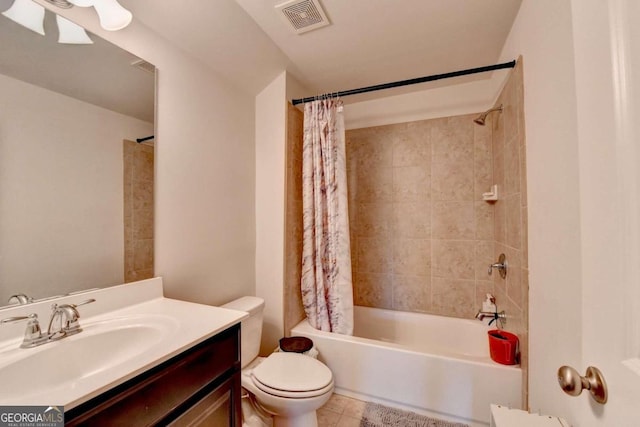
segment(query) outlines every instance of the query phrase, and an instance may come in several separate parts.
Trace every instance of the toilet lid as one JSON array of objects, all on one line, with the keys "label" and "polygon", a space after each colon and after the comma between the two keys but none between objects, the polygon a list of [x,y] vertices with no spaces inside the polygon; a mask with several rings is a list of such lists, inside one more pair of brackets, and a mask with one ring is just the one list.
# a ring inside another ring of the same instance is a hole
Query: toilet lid
[{"label": "toilet lid", "polygon": [[323,389],[332,383],[332,372],[328,367],[319,361],[311,357],[297,353],[277,352],[272,354],[256,367],[253,370],[252,374],[254,379],[271,389],[280,390],[290,392],[303,392]]}]

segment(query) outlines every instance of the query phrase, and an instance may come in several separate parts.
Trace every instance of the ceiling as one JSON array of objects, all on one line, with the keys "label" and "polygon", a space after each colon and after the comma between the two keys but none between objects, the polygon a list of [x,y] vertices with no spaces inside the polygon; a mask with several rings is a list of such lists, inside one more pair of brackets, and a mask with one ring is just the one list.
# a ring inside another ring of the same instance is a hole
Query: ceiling
[{"label": "ceiling", "polygon": [[[176,8],[176,3],[151,0],[120,0],[122,4],[131,10],[137,19],[250,93],[256,94],[285,68],[308,89],[308,95],[330,92],[492,64],[496,63],[522,0],[319,0],[332,25],[299,35],[295,34],[278,14],[274,6],[286,0],[210,0],[185,2]],[[435,86],[490,77],[486,74],[427,85]]]},{"label": "ceiling", "polygon": [[[252,95],[257,94],[286,68],[306,88],[304,96],[337,91],[487,65],[496,63],[522,0],[319,0],[332,25],[299,35],[290,29],[273,6],[286,0],[195,0],[180,3],[152,0],[120,0],[121,4],[132,11],[134,19],[220,74],[240,89]],[[372,96],[379,97],[488,78],[491,72],[397,89],[378,92]],[[67,48],[50,41],[46,50]],[[352,96],[349,101],[370,99],[372,95]],[[11,4],[11,0],[0,0],[3,11]],[[24,31],[26,37],[35,38],[33,33]],[[2,18],[2,27],[12,22]],[[95,37],[96,45],[105,43]],[[77,75],[92,75],[77,71]]]},{"label": "ceiling", "polygon": [[[332,25],[299,35],[295,34],[275,11],[274,6],[285,0],[236,0],[276,44],[299,70],[299,79],[313,91],[323,93],[349,89],[488,65],[496,63],[522,0],[319,0]],[[474,78],[488,78],[486,74]]]}]

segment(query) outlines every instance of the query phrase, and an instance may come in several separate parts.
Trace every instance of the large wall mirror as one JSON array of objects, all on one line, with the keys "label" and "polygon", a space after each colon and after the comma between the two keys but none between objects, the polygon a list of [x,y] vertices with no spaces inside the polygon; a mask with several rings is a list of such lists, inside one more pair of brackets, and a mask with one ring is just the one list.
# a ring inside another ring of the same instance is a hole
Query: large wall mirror
[{"label": "large wall mirror", "polygon": [[[0,307],[19,302],[13,295],[23,294],[35,300],[94,288],[120,284],[153,276],[153,199],[154,149],[152,140],[141,145],[134,140],[154,135],[155,67],[90,33],[91,44],[62,44],[58,42],[58,28],[55,15],[47,10],[44,20],[45,35],[38,34],[5,17],[0,16]],[[0,0],[0,13],[8,10],[14,1]]]}]

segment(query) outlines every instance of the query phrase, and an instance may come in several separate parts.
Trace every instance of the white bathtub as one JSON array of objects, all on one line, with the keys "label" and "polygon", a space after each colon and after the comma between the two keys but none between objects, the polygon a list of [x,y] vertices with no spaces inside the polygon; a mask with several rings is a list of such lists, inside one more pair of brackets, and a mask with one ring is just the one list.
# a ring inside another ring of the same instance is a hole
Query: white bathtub
[{"label": "white bathtub", "polygon": [[478,321],[355,306],[354,337],[314,330],[305,319],[292,329],[292,335],[305,336],[313,340],[323,362],[327,364],[335,376],[336,392],[363,400],[377,402],[452,421],[464,422],[474,426],[489,425],[490,403],[520,408],[521,400],[522,373],[519,367],[500,365],[490,360],[486,325]]}]

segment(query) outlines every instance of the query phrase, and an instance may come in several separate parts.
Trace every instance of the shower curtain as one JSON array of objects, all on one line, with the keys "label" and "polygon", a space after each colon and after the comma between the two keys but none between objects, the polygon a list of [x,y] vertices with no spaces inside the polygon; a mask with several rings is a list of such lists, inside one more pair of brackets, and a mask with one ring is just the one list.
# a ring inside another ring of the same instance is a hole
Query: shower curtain
[{"label": "shower curtain", "polygon": [[344,121],[342,111],[342,101],[325,98],[305,104],[304,118],[303,165],[303,231],[302,276],[301,283],[303,304],[309,323],[316,329],[350,335],[353,333],[353,300],[350,247],[347,200],[347,188]]}]

